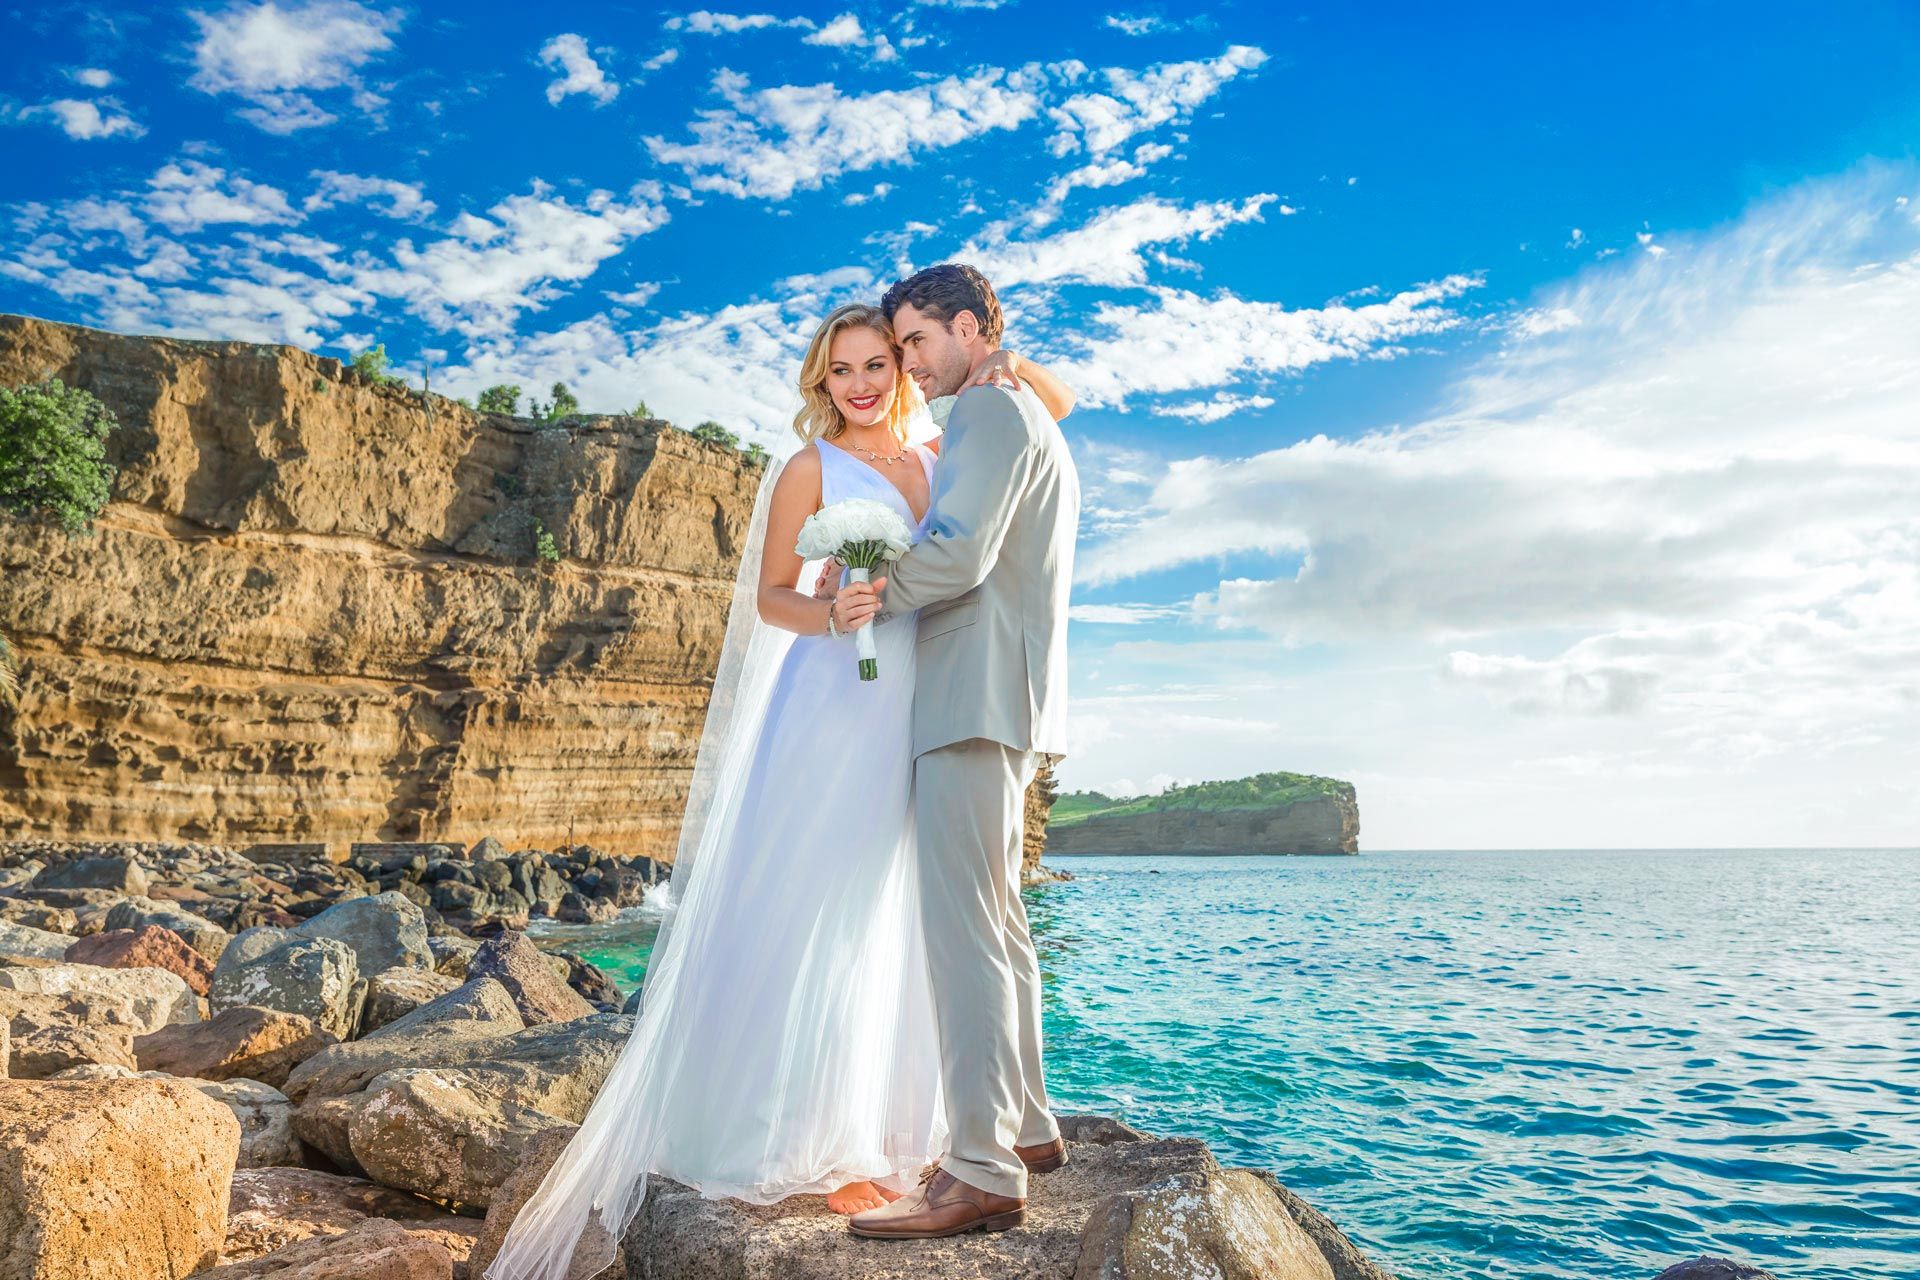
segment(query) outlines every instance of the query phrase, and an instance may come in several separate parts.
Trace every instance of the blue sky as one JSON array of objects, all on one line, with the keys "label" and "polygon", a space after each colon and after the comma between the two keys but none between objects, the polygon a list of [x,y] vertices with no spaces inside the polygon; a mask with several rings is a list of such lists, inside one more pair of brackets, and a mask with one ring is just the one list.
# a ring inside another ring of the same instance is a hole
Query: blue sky
[{"label": "blue sky", "polygon": [[1010,3],[703,9],[241,2],[189,6],[46,6],[9,12],[0,93],[0,308],[125,330],[284,341],[341,356],[380,340],[403,369],[453,393],[566,379],[591,410],[649,406],[683,424],[711,417],[782,449],[797,355],[816,316],[918,264],[965,256],[1002,284],[1013,348],[1054,361],[1085,396],[1067,427],[1088,490],[1073,640],[1076,744],[1064,782],[1126,791],[1281,767],[1333,773],[1359,783],[1368,847],[1913,843],[1920,811],[1909,777],[1920,751],[1920,221],[1920,12],[1906,4],[1676,5],[1638,19],[1518,6],[1092,6]]}]

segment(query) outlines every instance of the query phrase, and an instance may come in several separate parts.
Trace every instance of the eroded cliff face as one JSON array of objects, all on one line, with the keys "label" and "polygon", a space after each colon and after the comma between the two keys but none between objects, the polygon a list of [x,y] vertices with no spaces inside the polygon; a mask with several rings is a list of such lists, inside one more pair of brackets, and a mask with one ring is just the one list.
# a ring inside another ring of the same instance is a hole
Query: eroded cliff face
[{"label": "eroded cliff face", "polygon": [[[17,711],[0,710],[0,834],[210,841],[499,838],[511,847],[581,841],[611,852],[670,858],[759,469],[739,453],[647,420],[590,416],[550,430],[363,379],[332,360],[276,345],[133,338],[8,315],[0,318],[0,382],[12,385],[53,376],[97,394],[120,419],[109,449],[121,472],[94,534],[77,539],[0,517],[0,628],[15,641],[23,685]],[[560,561],[538,559],[537,528],[551,532]]]},{"label": "eroded cliff face", "polygon": [[1048,830],[1045,839],[1049,854],[1356,854],[1359,820],[1356,795],[1350,786],[1331,796],[1319,796],[1286,805],[1259,809],[1171,810],[1126,815],[1096,816]]}]

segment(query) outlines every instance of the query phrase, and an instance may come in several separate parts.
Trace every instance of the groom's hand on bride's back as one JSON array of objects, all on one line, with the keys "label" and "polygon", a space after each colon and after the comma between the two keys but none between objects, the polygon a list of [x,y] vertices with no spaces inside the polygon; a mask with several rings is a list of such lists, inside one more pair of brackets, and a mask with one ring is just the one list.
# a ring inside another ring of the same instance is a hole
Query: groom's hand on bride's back
[{"label": "groom's hand on bride's back", "polygon": [[871,622],[881,608],[880,595],[888,582],[885,576],[874,579],[871,583],[850,582],[841,588],[836,598],[841,625],[851,631]]}]

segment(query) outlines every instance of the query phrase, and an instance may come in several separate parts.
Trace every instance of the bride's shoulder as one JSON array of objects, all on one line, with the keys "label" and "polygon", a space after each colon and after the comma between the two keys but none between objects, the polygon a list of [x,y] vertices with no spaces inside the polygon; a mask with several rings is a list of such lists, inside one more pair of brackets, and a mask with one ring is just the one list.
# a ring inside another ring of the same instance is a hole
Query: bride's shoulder
[{"label": "bride's shoulder", "polygon": [[774,486],[775,494],[782,495],[810,492],[817,498],[822,482],[822,463],[817,446],[811,444],[795,452],[787,461]]},{"label": "bride's shoulder", "polygon": [[943,434],[934,436],[924,441],[920,442],[928,451],[938,456],[940,451],[943,438]]}]

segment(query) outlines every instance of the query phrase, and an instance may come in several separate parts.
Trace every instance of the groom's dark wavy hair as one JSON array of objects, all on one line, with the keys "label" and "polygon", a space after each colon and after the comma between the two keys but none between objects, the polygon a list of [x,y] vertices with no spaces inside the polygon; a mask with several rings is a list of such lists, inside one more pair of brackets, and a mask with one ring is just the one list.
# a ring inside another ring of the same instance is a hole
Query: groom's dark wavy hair
[{"label": "groom's dark wavy hair", "polygon": [[881,300],[881,308],[890,324],[900,305],[909,305],[951,331],[953,318],[961,311],[971,311],[979,322],[981,335],[990,346],[999,346],[1004,330],[1002,311],[993,287],[983,274],[972,266],[959,263],[942,263],[922,270],[890,286]]}]

